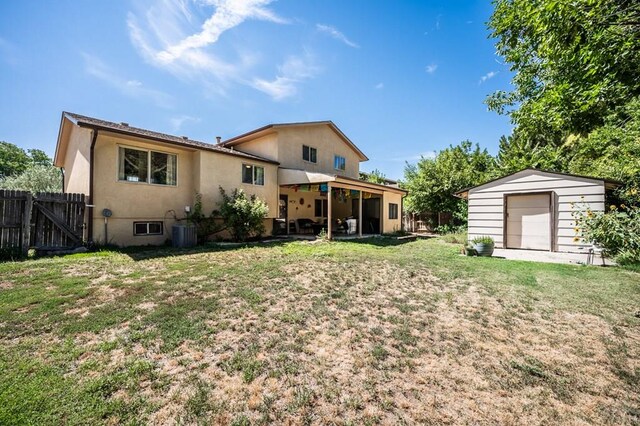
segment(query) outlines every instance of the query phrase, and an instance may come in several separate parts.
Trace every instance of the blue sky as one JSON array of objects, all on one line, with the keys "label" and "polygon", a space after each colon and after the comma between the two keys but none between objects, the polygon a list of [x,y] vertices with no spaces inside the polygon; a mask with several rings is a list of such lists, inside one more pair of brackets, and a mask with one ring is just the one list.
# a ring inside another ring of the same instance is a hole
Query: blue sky
[{"label": "blue sky", "polygon": [[377,1],[315,0],[265,0],[81,1],[60,0],[54,1],[4,1],[0,6],[0,139],[27,148],[40,148],[53,155],[61,112],[65,110],[214,143],[216,135],[226,139],[269,123],[332,119],[371,159],[361,165],[361,170],[379,169],[391,178],[401,178],[405,164],[467,138],[496,153],[499,136],[510,133],[509,119],[488,111],[482,100],[497,89],[509,89],[511,74],[495,53],[494,41],[488,38],[486,23],[492,11],[490,0]]}]

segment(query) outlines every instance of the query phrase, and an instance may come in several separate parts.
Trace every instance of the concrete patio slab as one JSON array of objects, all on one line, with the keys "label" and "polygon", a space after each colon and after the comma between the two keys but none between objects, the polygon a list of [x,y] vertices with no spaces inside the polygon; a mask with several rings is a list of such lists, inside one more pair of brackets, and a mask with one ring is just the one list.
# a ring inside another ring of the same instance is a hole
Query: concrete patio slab
[{"label": "concrete patio slab", "polygon": [[[492,257],[504,258],[510,260],[518,260],[550,263],[571,264],[587,264],[589,256],[587,252],[581,253],[565,253],[529,250],[507,249],[495,249]],[[595,256],[591,264],[602,266],[603,262],[601,256]],[[615,264],[611,259],[605,259],[605,265],[610,266]]]}]

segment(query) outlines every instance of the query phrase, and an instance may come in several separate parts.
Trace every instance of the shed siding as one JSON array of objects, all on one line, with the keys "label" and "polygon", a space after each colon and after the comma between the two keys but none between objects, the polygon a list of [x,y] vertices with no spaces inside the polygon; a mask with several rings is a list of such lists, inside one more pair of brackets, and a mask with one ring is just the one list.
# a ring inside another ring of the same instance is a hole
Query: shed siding
[{"label": "shed siding", "polygon": [[503,235],[504,225],[504,195],[523,193],[545,192],[552,191],[555,205],[555,231],[554,245],[556,251],[567,252],[578,252],[586,246],[583,241],[573,242],[576,235],[572,212],[575,208],[580,208],[582,203],[589,206],[593,211],[603,211],[605,190],[603,181],[589,179],[578,177],[558,175],[539,171],[527,170],[470,190],[468,197],[468,236],[470,240],[477,236],[488,235],[494,238],[497,247],[504,247]]}]

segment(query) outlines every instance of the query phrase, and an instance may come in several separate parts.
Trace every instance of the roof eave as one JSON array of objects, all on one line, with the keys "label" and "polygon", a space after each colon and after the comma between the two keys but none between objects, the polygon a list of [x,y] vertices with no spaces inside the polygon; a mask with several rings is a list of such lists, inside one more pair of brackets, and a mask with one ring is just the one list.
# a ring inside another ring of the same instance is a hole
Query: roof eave
[{"label": "roof eave", "polygon": [[217,153],[232,156],[239,158],[244,158],[249,161],[255,161],[278,165],[281,163],[263,158],[250,154],[246,154],[240,151],[235,153],[217,149],[213,146],[211,148],[182,143],[175,141],[163,139],[130,131],[120,129],[116,129],[106,126],[99,125],[94,123],[89,123],[81,121],[77,121],[76,124],[80,127],[88,128],[108,132],[125,135],[138,138],[166,144],[178,146],[191,149],[195,151],[199,150]]}]

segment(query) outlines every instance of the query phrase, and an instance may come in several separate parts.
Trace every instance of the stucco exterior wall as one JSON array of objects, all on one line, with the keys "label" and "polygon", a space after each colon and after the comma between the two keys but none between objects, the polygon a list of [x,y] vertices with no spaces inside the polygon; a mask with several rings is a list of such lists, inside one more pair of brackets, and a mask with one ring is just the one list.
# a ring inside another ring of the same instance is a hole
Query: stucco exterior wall
[{"label": "stucco exterior wall", "polygon": [[274,161],[278,161],[278,148],[279,148],[277,135],[275,132],[243,143],[233,148],[244,152],[259,156]]},{"label": "stucco exterior wall", "polygon": [[554,174],[537,171],[523,171],[469,191],[468,200],[468,235],[469,241],[477,236],[488,235],[494,238],[497,247],[503,248],[505,243],[503,239],[504,221],[504,196],[510,194],[541,192],[551,191],[555,208],[554,217],[555,234],[552,242],[556,251],[565,252],[580,252],[585,246],[583,241],[573,241],[576,236],[572,214],[573,209],[571,203],[577,203],[574,208],[584,207],[588,206],[592,211],[604,211],[605,190],[603,181]]},{"label": "stucco exterior wall", "polygon": [[[98,243],[105,244],[103,209],[108,208],[114,213],[108,220],[107,242],[121,246],[140,245],[155,245],[162,244],[171,237],[171,227],[175,222],[174,217],[185,218],[185,206],[193,206],[195,190],[192,175],[194,168],[194,151],[175,147],[167,144],[160,144],[101,132],[98,136],[94,153],[94,207],[92,211],[94,223],[93,240]],[[144,149],[173,154],[177,154],[177,185],[174,186],[122,181],[118,181],[118,151],[120,146]],[[133,236],[133,223],[139,221],[163,221],[163,235]]]},{"label": "stucco exterior wall", "polygon": [[[390,233],[401,230],[402,222],[402,196],[401,194],[389,192],[385,191],[382,196],[383,208],[382,233]],[[398,214],[396,219],[389,219],[389,204],[398,204]]]},{"label": "stucco exterior wall", "polygon": [[91,130],[74,126],[69,126],[69,137],[66,151],[63,162],[64,172],[64,191],[67,193],[76,193],[89,194],[90,153],[90,149],[92,134]]},{"label": "stucco exterior wall", "polygon": [[[320,125],[316,126],[296,126],[279,128],[277,132],[278,152],[277,160],[283,168],[303,169],[312,172],[324,173],[334,175],[339,175],[357,179],[359,175],[359,158],[355,151],[348,146],[328,125]],[[302,157],[302,150],[303,144],[317,149],[317,163],[305,162]],[[334,169],[334,154],[344,157],[346,162],[344,171]],[[243,151],[245,143],[237,147]]]},{"label": "stucco exterior wall", "polygon": [[[211,152],[179,148],[168,144],[154,143],[139,139],[123,137],[119,135],[100,133],[95,148],[94,200],[93,216],[94,220],[93,241],[105,243],[102,209],[107,208],[113,211],[113,216],[108,219],[108,243],[124,246],[134,245],[161,244],[171,237],[171,227],[175,222],[174,218],[185,218],[185,206],[193,208],[196,191],[202,194],[203,208],[206,215],[218,208],[222,199],[219,190],[220,186],[229,192],[236,188],[243,188],[248,195],[255,195],[267,202],[269,209],[268,217],[265,221],[267,233],[271,232],[272,218],[277,216],[278,187],[277,182],[277,166],[272,164],[248,161],[239,157]],[[118,180],[118,150],[120,146],[137,148],[169,153],[177,155],[177,185],[173,186],[121,181]],[[242,168],[244,163],[257,165],[265,168],[265,186],[242,184]],[[133,223],[138,221],[163,221],[163,235],[147,236],[133,236]]]},{"label": "stucco exterior wall", "polygon": [[[194,155],[194,190],[202,194],[203,209],[206,215],[218,208],[222,200],[219,189],[221,187],[230,194],[235,188],[243,189],[247,195],[255,195],[267,203],[269,210],[267,218],[276,218],[278,214],[278,165],[207,151],[196,151]],[[242,168],[244,164],[254,165],[264,167],[265,174],[264,179],[264,185],[242,184]]]}]

